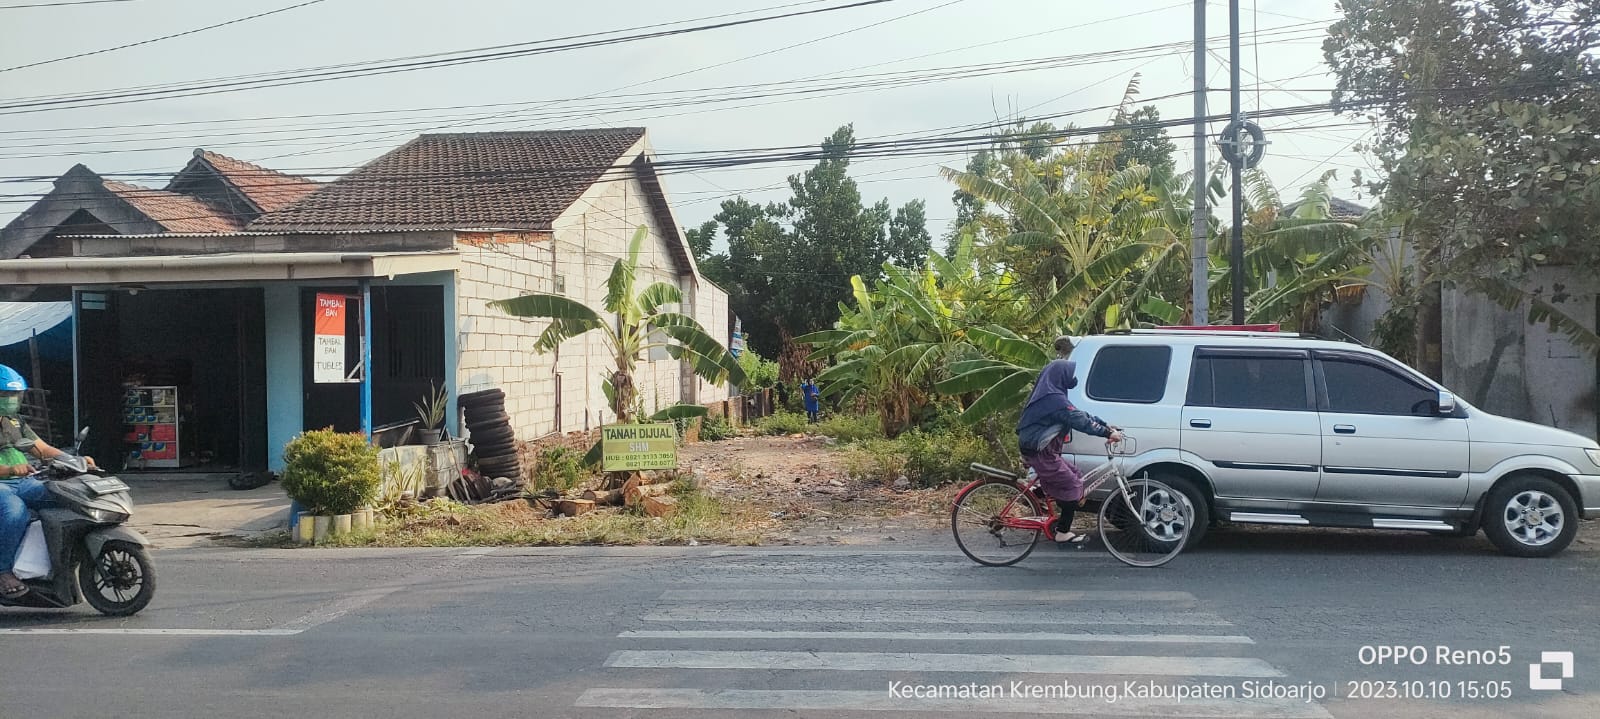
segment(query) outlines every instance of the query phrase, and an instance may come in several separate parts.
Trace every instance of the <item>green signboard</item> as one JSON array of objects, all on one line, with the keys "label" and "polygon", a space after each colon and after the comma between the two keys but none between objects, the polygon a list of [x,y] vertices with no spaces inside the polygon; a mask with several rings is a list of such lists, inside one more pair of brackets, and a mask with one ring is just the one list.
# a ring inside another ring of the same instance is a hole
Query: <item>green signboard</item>
[{"label": "green signboard", "polygon": [[677,434],[675,425],[670,423],[615,425],[602,427],[603,470],[610,471],[650,470],[657,469],[675,469],[677,465],[676,449],[677,445]]}]

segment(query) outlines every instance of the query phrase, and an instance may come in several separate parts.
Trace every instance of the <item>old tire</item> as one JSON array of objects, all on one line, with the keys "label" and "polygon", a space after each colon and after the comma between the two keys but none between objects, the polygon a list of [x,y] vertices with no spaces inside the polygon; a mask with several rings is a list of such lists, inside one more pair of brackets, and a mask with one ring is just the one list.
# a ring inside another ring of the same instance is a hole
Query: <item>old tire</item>
[{"label": "old tire", "polygon": [[1500,551],[1511,556],[1534,558],[1551,556],[1564,550],[1576,536],[1579,516],[1576,503],[1566,489],[1553,480],[1542,476],[1522,474],[1509,477],[1492,488],[1485,502],[1482,523],[1485,534]]},{"label": "old tire", "polygon": [[491,389],[461,394],[457,399],[458,405],[464,407],[475,407],[495,403],[503,402],[505,395],[504,391],[499,389]]},{"label": "old tire", "polygon": [[476,431],[491,430],[500,427],[510,427],[510,416],[504,412],[499,412],[494,414],[479,416],[467,416],[466,425],[469,431]]},{"label": "old tire", "polygon": [[[89,605],[104,615],[121,617],[134,614],[145,608],[153,598],[155,587],[155,573],[149,555],[143,547],[126,541],[110,540],[103,545],[98,556],[84,558],[78,565],[78,577],[83,596]],[[106,592],[111,592],[113,596],[106,596]]]},{"label": "old tire", "polygon": [[487,428],[472,432],[467,439],[476,447],[487,445],[494,445],[509,444],[515,440],[515,431],[507,425],[501,428]]},{"label": "old tire", "polygon": [[1188,529],[1184,549],[1194,548],[1206,534],[1211,520],[1207,496],[1193,481],[1186,477],[1175,473],[1159,471],[1141,473],[1147,478],[1165,485],[1183,494],[1191,506],[1191,525]]}]

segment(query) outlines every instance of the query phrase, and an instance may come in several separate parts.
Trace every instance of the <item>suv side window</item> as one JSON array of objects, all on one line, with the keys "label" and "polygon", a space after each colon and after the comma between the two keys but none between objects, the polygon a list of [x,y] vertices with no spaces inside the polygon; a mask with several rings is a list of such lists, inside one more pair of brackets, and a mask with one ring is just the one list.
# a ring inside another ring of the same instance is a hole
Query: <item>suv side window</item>
[{"label": "suv side window", "polygon": [[1164,395],[1171,361],[1171,348],[1166,346],[1146,345],[1105,346],[1095,355],[1093,368],[1089,371],[1086,392],[1090,398],[1102,401],[1146,404],[1159,402]]},{"label": "suv side window", "polygon": [[1276,410],[1312,410],[1307,391],[1306,370],[1307,359],[1293,356],[1196,356],[1191,378],[1188,403],[1192,406]]},{"label": "suv side window", "polygon": [[1389,370],[1368,362],[1324,358],[1319,360],[1326,389],[1327,410],[1335,412],[1387,415],[1433,415],[1430,405],[1438,399],[1436,392]]}]

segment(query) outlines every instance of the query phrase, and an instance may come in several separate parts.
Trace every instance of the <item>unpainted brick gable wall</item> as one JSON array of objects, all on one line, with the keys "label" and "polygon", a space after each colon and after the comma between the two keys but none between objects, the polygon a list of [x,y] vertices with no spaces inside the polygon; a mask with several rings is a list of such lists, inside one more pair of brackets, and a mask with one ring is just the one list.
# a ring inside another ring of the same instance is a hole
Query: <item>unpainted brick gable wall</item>
[{"label": "unpainted brick gable wall", "polygon": [[[557,293],[556,277],[564,278],[564,295],[602,312],[607,280],[614,263],[624,255],[635,229],[642,224],[651,230],[640,257],[637,290],[659,281],[677,285],[689,306],[669,308],[689,313],[725,344],[728,338],[726,293],[707,282],[696,288],[687,275],[680,275],[661,229],[648,207],[643,184],[622,170],[597,182],[557,220],[551,233],[458,233],[457,245],[463,256],[458,282],[458,382],[461,393],[496,387],[506,392],[506,409],[519,438],[532,439],[556,432],[573,432],[614,420],[599,383],[615,364],[603,337],[595,332],[564,342],[556,353],[537,354],[532,347],[549,322],[512,317],[488,308],[487,302],[532,293]],[[635,381],[647,413],[683,400],[706,404],[726,398],[728,389],[691,378],[678,361],[659,352],[639,361]]]}]

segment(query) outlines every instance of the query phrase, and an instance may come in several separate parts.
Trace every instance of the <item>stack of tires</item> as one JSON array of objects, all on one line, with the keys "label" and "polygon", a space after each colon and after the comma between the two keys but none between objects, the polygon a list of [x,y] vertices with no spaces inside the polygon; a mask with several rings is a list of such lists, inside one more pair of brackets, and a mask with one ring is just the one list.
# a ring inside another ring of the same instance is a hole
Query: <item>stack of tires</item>
[{"label": "stack of tires", "polygon": [[520,481],[522,475],[514,435],[504,403],[504,391],[497,389],[462,394],[457,400],[464,413],[469,442],[472,446],[479,473],[486,478],[505,477]]}]

